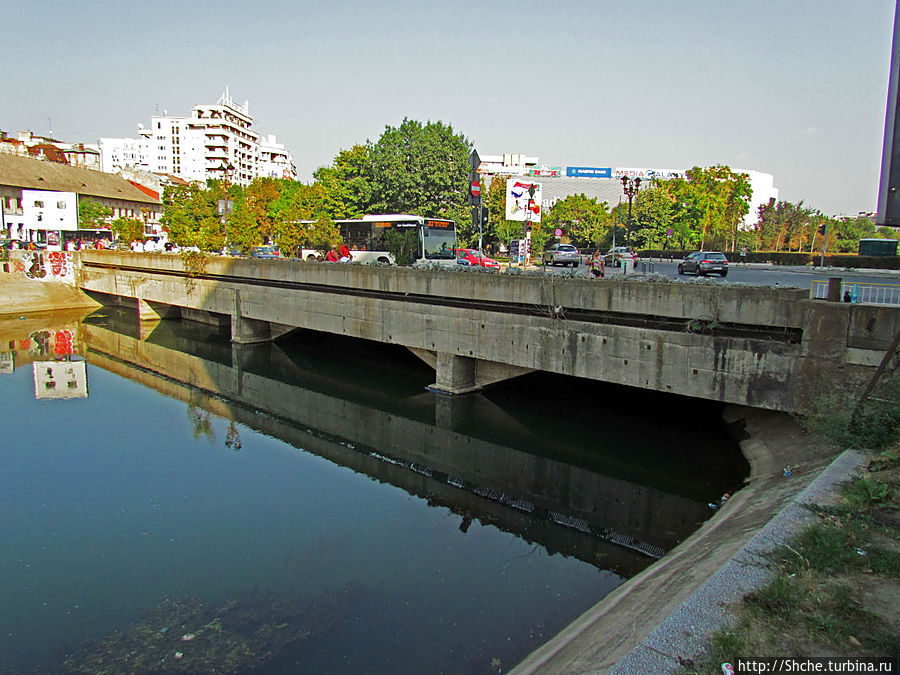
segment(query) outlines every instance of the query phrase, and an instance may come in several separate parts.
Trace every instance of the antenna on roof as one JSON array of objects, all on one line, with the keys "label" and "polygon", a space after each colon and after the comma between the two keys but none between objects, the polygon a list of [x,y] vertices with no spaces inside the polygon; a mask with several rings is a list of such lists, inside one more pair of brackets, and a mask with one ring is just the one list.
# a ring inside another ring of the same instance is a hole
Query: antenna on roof
[{"label": "antenna on roof", "polygon": [[52,117],[48,116],[48,133],[51,138],[53,136],[52,123],[51,118]]}]

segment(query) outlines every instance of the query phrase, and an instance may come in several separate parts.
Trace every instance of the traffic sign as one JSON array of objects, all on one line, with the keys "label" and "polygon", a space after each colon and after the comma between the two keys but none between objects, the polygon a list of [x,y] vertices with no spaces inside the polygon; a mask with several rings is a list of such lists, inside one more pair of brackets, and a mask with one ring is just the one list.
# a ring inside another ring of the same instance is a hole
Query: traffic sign
[{"label": "traffic sign", "polygon": [[476,198],[480,196],[481,190],[480,182],[477,178],[471,182],[470,189],[471,195]]},{"label": "traffic sign", "polygon": [[561,237],[563,233],[561,229],[556,229],[554,234],[557,238]]}]

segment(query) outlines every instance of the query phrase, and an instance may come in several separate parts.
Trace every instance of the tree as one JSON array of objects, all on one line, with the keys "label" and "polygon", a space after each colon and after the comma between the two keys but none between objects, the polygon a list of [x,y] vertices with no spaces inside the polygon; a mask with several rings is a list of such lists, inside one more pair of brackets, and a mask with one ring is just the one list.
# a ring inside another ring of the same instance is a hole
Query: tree
[{"label": "tree", "polygon": [[606,202],[598,203],[596,198],[589,198],[582,194],[568,196],[556,202],[545,215],[543,220],[549,233],[558,229],[579,248],[600,248],[605,241],[612,227],[612,218]]},{"label": "tree", "polygon": [[167,186],[164,191],[163,199],[164,209],[161,223],[169,235],[169,239],[180,246],[195,246],[205,251],[216,251],[221,249],[225,241],[224,225],[218,213],[217,203],[218,199],[227,197],[224,187],[213,180],[205,189],[192,184],[188,186]]},{"label": "tree", "polygon": [[661,248],[665,247],[669,239],[667,232],[672,227],[676,210],[676,203],[675,196],[668,190],[658,185],[654,185],[647,189],[640,190],[635,198],[633,208],[633,225],[631,235],[631,240],[635,246],[645,248]]},{"label": "tree", "polygon": [[247,253],[251,247],[262,243],[262,238],[255,214],[245,199],[234,200],[233,210],[227,219],[227,242],[242,253]]},{"label": "tree", "polygon": [[100,229],[106,226],[106,220],[113,214],[113,210],[88,197],[79,197],[78,204],[78,229]]},{"label": "tree", "polygon": [[368,213],[372,203],[372,191],[369,150],[367,146],[356,144],[348,150],[341,150],[335,158],[330,166],[318,168],[312,177],[325,188],[325,198],[324,203],[330,216],[335,219],[357,219]]},{"label": "tree", "polygon": [[246,205],[256,223],[261,238],[274,237],[274,223],[270,211],[270,204],[280,197],[280,185],[284,182],[271,178],[255,178],[247,188],[245,192]]},{"label": "tree", "polygon": [[454,132],[452,126],[437,122],[422,123],[405,118],[398,128],[387,126],[378,141],[368,145],[369,161],[369,176],[372,193],[371,211],[386,213],[411,213],[420,215],[448,217],[456,221],[461,241],[471,241],[473,230],[468,203],[468,159],[472,144],[461,134]]},{"label": "tree", "polygon": [[138,219],[121,217],[116,219],[110,224],[110,228],[115,234],[117,239],[129,245],[136,240],[144,241],[144,223]]}]

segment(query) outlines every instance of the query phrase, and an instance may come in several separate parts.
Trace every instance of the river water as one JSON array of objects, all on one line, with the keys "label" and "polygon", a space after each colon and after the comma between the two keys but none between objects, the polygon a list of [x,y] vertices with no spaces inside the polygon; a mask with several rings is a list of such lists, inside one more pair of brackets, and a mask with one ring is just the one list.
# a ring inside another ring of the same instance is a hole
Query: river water
[{"label": "river water", "polygon": [[748,467],[720,422],[718,405],[537,373],[501,384],[479,394],[450,398],[428,392],[434,372],[402,349],[308,333],[292,335],[276,344],[232,347],[225,329],[187,322],[162,321],[150,331],[125,310],[102,309],[85,318],[62,313],[0,321],[0,477],[0,672],[131,672],[488,673],[506,671],[578,615],[681,541],[713,513],[709,505],[740,486]]}]

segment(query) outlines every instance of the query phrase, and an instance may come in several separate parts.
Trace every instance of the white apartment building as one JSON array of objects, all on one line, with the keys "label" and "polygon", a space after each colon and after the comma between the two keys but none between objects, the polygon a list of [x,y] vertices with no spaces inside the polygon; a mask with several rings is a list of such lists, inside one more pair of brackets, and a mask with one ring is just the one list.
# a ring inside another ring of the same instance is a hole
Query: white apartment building
[{"label": "white apartment building", "polygon": [[182,179],[201,182],[210,179],[223,179],[242,185],[247,185],[258,176],[296,179],[296,171],[291,155],[282,144],[277,143],[274,135],[263,136],[252,130],[253,119],[249,112],[249,103],[239,104],[234,101],[227,88],[215,104],[202,104],[194,106],[189,117],[174,117],[167,114],[152,116],[149,129],[139,125],[139,138],[100,138],[101,165],[104,171],[113,172],[126,168],[131,168],[176,176]]},{"label": "white apartment building", "polygon": [[296,179],[296,169],[291,154],[285,148],[283,144],[277,143],[275,135],[268,135],[260,138],[259,151],[258,170],[257,175],[263,177],[291,179]]}]

